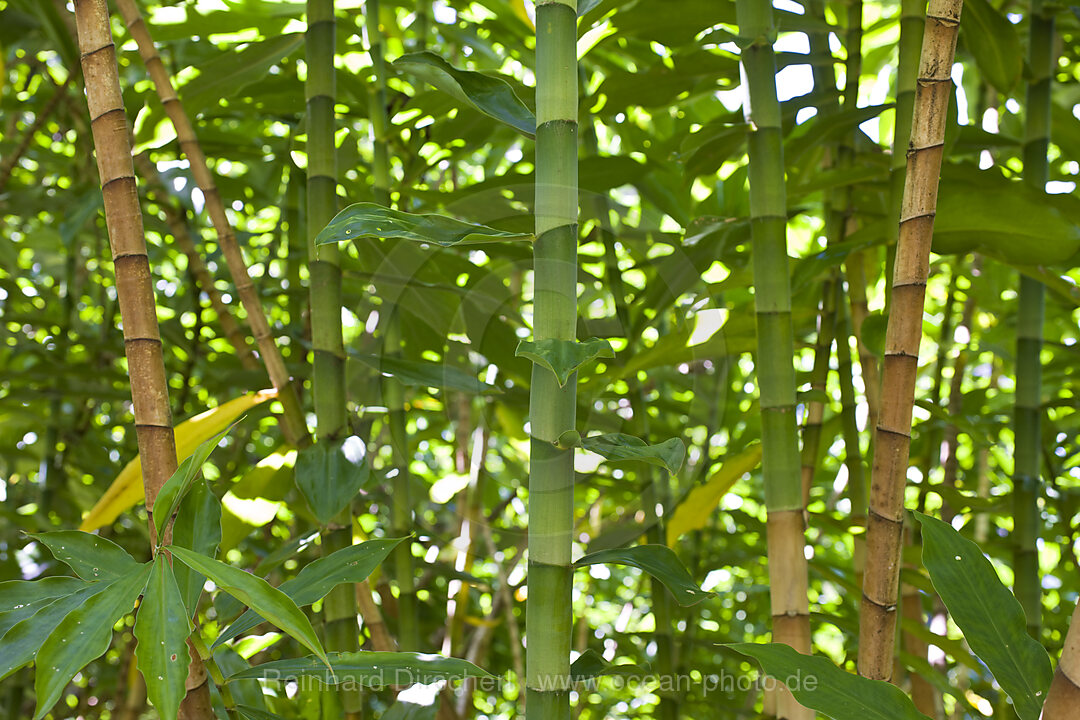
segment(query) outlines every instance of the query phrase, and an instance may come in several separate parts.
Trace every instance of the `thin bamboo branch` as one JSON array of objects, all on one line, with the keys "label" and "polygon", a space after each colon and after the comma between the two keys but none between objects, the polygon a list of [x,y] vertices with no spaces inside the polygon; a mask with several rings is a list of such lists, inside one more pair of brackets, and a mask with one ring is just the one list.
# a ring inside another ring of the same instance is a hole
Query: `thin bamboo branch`
[{"label": "thin bamboo branch", "polygon": [[205,203],[238,295],[242,303],[262,360],[284,410],[282,432],[288,442],[298,448],[311,442],[296,391],[270,329],[257,289],[252,279],[213,176],[191,122],[177,94],[171,78],[158,53],[148,28],[134,0],[117,0],[116,4],[131,35],[135,39],[140,54],[167,114],[174,127],[181,152],[188,159],[192,174],[204,197]]},{"label": "thin bamboo branch", "polygon": [[951,72],[963,0],[932,0],[927,13],[912,129],[887,330],[880,416],[876,431],[867,539],[868,557],[861,607],[858,668],[863,676],[884,681],[892,678],[904,512],[904,497],[910,449],[912,414],[931,244],[948,104],[951,92]]},{"label": "thin bamboo branch", "polygon": [[[105,0],[76,0],[74,4],[78,42],[114,266],[129,374],[151,542],[158,543],[152,509],[160,489],[178,467],[168,391],[152,281],[129,139],[130,130],[124,108],[108,8]],[[195,652],[189,670],[188,691],[180,707],[181,716],[192,720],[213,717],[205,712],[210,707],[208,687],[204,669]]]},{"label": "thin bamboo branch", "polygon": [[158,170],[145,151],[134,156],[134,162],[141,175],[153,189],[152,194],[165,216],[166,221],[181,251],[188,260],[188,266],[194,277],[200,291],[206,293],[209,302],[219,320],[223,333],[233,346],[244,369],[257,369],[259,365],[247,342],[246,338],[231,310],[216,287],[212,276],[189,231],[184,209],[171,199]]}]

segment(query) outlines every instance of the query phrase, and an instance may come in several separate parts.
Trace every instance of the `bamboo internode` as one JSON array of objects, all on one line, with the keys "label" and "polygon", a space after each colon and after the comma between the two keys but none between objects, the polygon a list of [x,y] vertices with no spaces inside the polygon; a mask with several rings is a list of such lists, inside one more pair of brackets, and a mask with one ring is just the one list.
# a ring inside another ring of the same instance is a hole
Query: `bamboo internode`
[{"label": "bamboo internode", "polygon": [[858,667],[862,676],[882,680],[892,679],[895,629],[903,530],[904,498],[910,449],[912,415],[929,260],[948,105],[951,91],[951,71],[963,2],[959,0],[933,0],[928,9],[914,109],[887,332],[879,419],[876,431],[867,538],[867,566],[863,584]]}]

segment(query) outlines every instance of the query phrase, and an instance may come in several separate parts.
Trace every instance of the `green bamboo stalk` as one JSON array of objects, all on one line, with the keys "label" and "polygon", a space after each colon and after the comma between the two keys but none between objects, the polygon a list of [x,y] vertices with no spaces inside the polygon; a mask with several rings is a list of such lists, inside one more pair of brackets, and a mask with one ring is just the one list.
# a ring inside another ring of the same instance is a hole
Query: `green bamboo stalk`
[{"label": "green bamboo stalk", "polygon": [[[563,432],[576,428],[576,373],[563,388],[552,371],[534,363],[530,395],[531,448],[530,453],[528,546],[529,550],[526,667],[526,711],[528,720],[569,720],[569,667],[572,636],[571,567],[574,471],[573,450],[554,445]],[[578,99],[576,0],[541,0],[536,6],[536,67],[537,105],[533,328],[535,340],[576,340],[577,311],[577,117]]]},{"label": "green bamboo stalk", "polygon": [[[374,83],[369,89],[369,115],[371,124],[373,156],[372,176],[375,201],[387,207],[391,206],[389,149],[387,139],[390,125],[386,107],[386,68],[384,52],[384,37],[379,24],[379,0],[367,0],[365,7],[365,21],[369,50],[374,72]],[[393,478],[393,495],[390,524],[393,533],[402,536],[412,533],[412,508],[410,498],[410,443],[407,431],[404,392],[400,382],[388,378],[383,384],[383,395],[387,408],[393,463],[396,473]],[[411,543],[402,543],[394,552],[394,574],[398,589],[398,646],[403,651],[416,651],[420,645]],[[390,356],[399,355],[401,345],[400,314],[397,307],[384,307],[383,352]]]},{"label": "green bamboo stalk", "polygon": [[[786,233],[786,201],[780,108],[775,88],[776,62],[772,43],[776,36],[771,3],[737,0],[736,9],[749,102],[746,112],[750,124],[749,149],[750,207],[758,350],[755,361],[760,398],[771,601],[774,639],[807,654],[810,650],[810,631],[799,453],[795,413],[796,389]],[[812,720],[814,713],[798,704],[785,689],[776,698],[777,717]]]},{"label": "green bamboo stalk", "polygon": [[[312,347],[313,351],[312,384],[318,443],[329,444],[339,443],[347,432],[345,366],[341,314],[342,302],[340,252],[336,244],[317,246],[314,237],[337,213],[337,179],[334,106],[336,96],[334,0],[308,0],[305,45],[307,76],[305,85],[307,138],[307,215]],[[330,591],[323,604],[324,635],[327,650],[351,653],[359,649],[355,590],[350,584],[342,584]],[[348,720],[359,720],[363,714],[363,699],[359,688],[343,686],[337,691],[327,690],[324,694],[324,717],[342,715]],[[322,533],[321,551],[324,557],[352,544],[352,508],[347,506]]]},{"label": "green bamboo stalk", "polygon": [[[1021,275],[1017,327],[1016,388],[1014,418],[1014,549],[1015,593],[1025,611],[1029,633],[1036,638],[1040,637],[1042,607],[1037,545],[1040,529],[1038,500],[1042,492],[1040,471],[1041,423],[1041,353],[1045,302],[1043,284]],[[1029,65],[1032,75],[1027,88],[1027,115],[1023,153],[1025,182],[1044,193],[1049,170],[1047,153],[1050,133],[1051,86],[1055,64],[1053,10],[1042,0],[1032,0],[1030,19]]]}]

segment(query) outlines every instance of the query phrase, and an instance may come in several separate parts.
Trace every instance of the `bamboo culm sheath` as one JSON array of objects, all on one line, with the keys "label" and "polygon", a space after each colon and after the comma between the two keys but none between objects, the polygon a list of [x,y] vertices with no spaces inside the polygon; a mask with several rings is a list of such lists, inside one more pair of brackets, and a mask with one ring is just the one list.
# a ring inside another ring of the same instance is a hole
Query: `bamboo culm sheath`
[{"label": "bamboo culm sheath", "polygon": [[[572,632],[571,594],[572,582],[571,559],[574,471],[573,450],[556,447],[555,442],[562,432],[576,428],[576,374],[562,388],[553,372],[534,363],[530,393],[531,446],[529,479],[528,598],[526,617],[526,715],[529,720],[569,720],[569,669]],[[533,326],[534,340],[575,340],[577,317],[577,180],[578,96],[576,0],[538,1],[536,11],[536,61],[537,105]]]},{"label": "bamboo culm sheath", "polygon": [[867,564],[861,601],[858,673],[871,679],[888,680],[892,678],[904,514],[904,497],[910,452],[911,424],[927,277],[948,104],[951,92],[951,72],[963,0],[932,0],[927,13],[913,115],[887,330],[880,413],[875,434],[867,540]]}]

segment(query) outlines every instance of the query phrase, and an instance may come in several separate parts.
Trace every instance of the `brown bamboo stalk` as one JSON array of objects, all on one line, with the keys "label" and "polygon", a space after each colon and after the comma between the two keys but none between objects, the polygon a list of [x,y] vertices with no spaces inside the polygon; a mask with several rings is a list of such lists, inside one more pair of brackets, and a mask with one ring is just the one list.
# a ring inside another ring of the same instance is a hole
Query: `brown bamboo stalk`
[{"label": "brown bamboo stalk", "polygon": [[153,195],[164,214],[167,223],[181,251],[187,258],[189,267],[200,290],[206,293],[212,308],[217,315],[224,334],[234,347],[243,368],[251,370],[258,368],[258,363],[247,342],[246,337],[230,309],[215,286],[213,277],[197,249],[194,241],[189,232],[182,209],[170,202],[169,194],[156,167],[145,152],[134,156],[135,164],[143,178],[154,188]]},{"label": "brown bamboo stalk", "polygon": [[867,539],[868,558],[861,605],[858,668],[862,676],[882,680],[892,679],[904,512],[904,496],[910,451],[911,425],[926,286],[948,105],[951,92],[951,72],[963,0],[931,0],[927,13],[909,149],[885,349],[880,414],[876,430]]},{"label": "brown bamboo stalk", "polygon": [[1077,716],[1077,708],[1080,708],[1080,603],[1073,614],[1060,659],[1043,708],[1042,720],[1074,720]]},{"label": "brown bamboo stalk", "polygon": [[374,600],[373,593],[368,580],[356,584],[356,593],[357,601],[364,624],[370,633],[372,645],[377,652],[397,651],[397,646],[385,623],[381,611]]},{"label": "brown bamboo stalk", "polygon": [[[178,466],[161,341],[157,324],[156,307],[131,152],[128,123],[124,110],[115,51],[106,0],[75,0],[74,5],[79,48],[114,268],[127,359],[151,542],[157,541],[152,507],[161,488]],[[194,680],[181,704],[180,715],[191,720],[211,717],[209,691],[203,664],[194,651],[188,681]]]},{"label": "brown bamboo stalk", "polygon": [[139,52],[176,133],[181,152],[188,160],[197,185],[203,193],[205,203],[238,295],[246,311],[249,324],[270,380],[284,409],[282,431],[287,441],[294,446],[302,446],[311,442],[297,394],[271,331],[256,288],[250,274],[207,161],[189,118],[181,103],[170,76],[157,51],[147,26],[134,0],[117,0],[117,6],[131,35],[137,43]]}]

